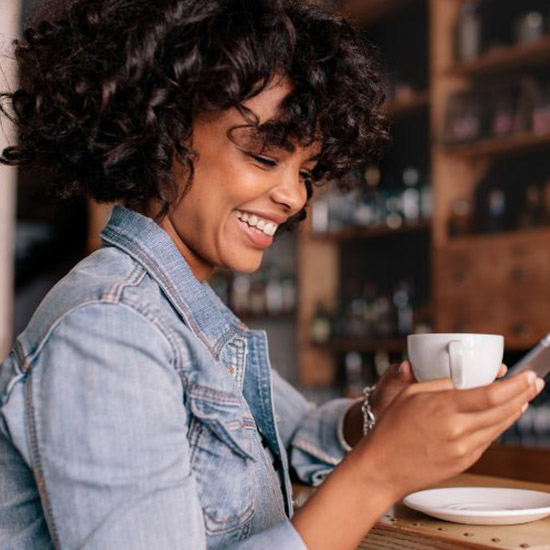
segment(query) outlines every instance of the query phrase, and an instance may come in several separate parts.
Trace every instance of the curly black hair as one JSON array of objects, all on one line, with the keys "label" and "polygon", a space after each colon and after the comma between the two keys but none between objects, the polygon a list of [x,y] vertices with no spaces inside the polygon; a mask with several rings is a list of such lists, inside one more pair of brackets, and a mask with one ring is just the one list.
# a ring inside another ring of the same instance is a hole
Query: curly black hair
[{"label": "curly black hair", "polygon": [[[14,121],[19,131],[19,144],[4,149],[0,162],[12,165],[36,164],[57,170],[61,178],[56,184],[60,197],[83,192],[99,202],[122,202],[129,206],[144,207],[152,198],[161,202],[163,216],[177,196],[177,187],[170,174],[175,160],[188,168],[190,186],[192,182],[194,153],[190,144],[193,122],[199,113],[236,108],[266,145],[288,146],[291,140],[305,147],[318,139],[322,145],[320,157],[307,190],[310,197],[313,183],[337,178],[378,155],[389,138],[386,121],[380,108],[384,97],[382,79],[371,47],[351,25],[339,16],[297,0],[70,0],[61,10],[54,0],[55,14],[24,31],[23,39],[14,43],[23,83],[18,91],[1,94],[0,110]],[[255,115],[244,107],[243,102],[263,91],[276,75],[290,79],[293,89],[284,101],[278,118],[261,125]]]}]

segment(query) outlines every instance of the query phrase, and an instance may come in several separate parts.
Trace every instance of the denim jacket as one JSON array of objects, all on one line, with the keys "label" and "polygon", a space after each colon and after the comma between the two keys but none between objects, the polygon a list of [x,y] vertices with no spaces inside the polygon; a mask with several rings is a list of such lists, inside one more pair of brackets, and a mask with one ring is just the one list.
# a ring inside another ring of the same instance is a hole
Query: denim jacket
[{"label": "denim jacket", "polygon": [[271,369],[265,332],[250,330],[225,307],[207,284],[198,281],[167,234],[151,219],[119,206],[102,234],[103,247],[82,261],[50,291],[0,367],[0,546],[1,550],[64,549],[198,550],[203,549],[305,550],[305,545],[291,524],[292,500],[289,471],[292,467],[302,482],[319,484],[345,454],[336,430],[351,401],[341,398],[316,409]]}]

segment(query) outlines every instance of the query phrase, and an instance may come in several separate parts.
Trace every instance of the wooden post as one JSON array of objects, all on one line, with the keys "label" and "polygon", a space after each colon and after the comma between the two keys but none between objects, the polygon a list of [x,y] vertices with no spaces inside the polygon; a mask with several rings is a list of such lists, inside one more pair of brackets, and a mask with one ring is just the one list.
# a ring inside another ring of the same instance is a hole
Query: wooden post
[{"label": "wooden post", "polygon": [[[0,362],[11,348],[13,333],[14,254],[15,199],[16,169],[0,165]],[[16,84],[16,66],[12,61],[11,48],[13,39],[19,34],[21,10],[20,0],[0,0],[0,55],[0,65],[1,69],[0,86],[2,91],[15,89]],[[9,128],[8,121],[4,118],[2,122],[0,134],[0,149],[4,148],[9,142],[13,142],[14,137],[13,128]]]}]

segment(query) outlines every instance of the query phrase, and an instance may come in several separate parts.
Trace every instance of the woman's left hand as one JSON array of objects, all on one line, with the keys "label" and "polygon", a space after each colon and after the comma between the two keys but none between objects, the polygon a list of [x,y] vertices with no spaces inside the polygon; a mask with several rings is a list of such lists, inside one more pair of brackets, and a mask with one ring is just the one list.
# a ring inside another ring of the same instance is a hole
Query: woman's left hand
[{"label": "woman's left hand", "polygon": [[[377,383],[375,388],[370,397],[370,402],[375,418],[379,418],[387,408],[402,391],[410,385],[418,382],[415,378],[409,361],[404,361],[399,364],[392,364],[384,372]],[[348,412],[344,425],[345,439],[353,446],[362,438],[362,426],[363,420],[361,410],[362,403],[358,401]],[[502,364],[496,378],[501,378],[505,376],[507,372],[507,366]]]},{"label": "woman's left hand", "polygon": [[[401,391],[410,385],[417,382],[412,371],[411,366],[409,361],[403,361],[402,363],[390,365],[382,375],[380,379],[377,383],[375,389],[371,395],[371,406],[376,418],[382,414],[385,409],[389,406]],[[501,378],[505,376],[508,370],[506,365],[502,364],[496,378]]]}]

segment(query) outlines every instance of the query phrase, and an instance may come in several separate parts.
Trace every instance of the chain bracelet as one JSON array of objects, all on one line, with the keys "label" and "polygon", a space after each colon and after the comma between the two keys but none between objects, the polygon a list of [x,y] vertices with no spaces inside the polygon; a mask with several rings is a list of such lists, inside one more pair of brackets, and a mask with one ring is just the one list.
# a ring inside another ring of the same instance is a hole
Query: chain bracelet
[{"label": "chain bracelet", "polygon": [[370,397],[376,386],[368,386],[363,389],[363,393],[365,398],[362,405],[361,409],[363,416],[363,434],[366,435],[373,429],[376,423],[376,419],[371,407],[370,401]]}]

